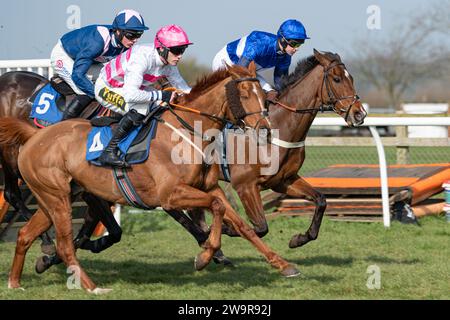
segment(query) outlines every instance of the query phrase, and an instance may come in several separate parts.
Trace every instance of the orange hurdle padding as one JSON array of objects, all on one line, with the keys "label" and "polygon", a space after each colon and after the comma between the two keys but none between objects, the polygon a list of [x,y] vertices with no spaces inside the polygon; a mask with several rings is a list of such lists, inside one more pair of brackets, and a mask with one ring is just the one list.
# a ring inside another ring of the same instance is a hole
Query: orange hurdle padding
[{"label": "orange hurdle padding", "polygon": [[105,229],[104,225],[100,222],[99,222],[94,230],[93,235],[93,236],[98,237],[103,236],[103,233],[104,235],[106,229]]},{"label": "orange hurdle padding", "polygon": [[425,216],[432,215],[440,215],[443,211],[444,205],[445,207],[445,202],[440,202],[442,203],[437,203],[426,205],[417,206],[413,206],[412,209],[414,213],[414,215],[418,218]]},{"label": "orange hurdle padding", "polygon": [[450,169],[446,169],[432,176],[419,181],[409,186],[412,192],[412,199],[411,204],[415,204],[420,202],[435,194],[440,192],[443,190],[442,185],[443,182],[450,179]]},{"label": "orange hurdle padding", "polygon": [[2,191],[0,191],[0,223],[2,222],[7,212],[9,207],[9,203],[7,202],[6,201],[4,197],[4,192]]}]

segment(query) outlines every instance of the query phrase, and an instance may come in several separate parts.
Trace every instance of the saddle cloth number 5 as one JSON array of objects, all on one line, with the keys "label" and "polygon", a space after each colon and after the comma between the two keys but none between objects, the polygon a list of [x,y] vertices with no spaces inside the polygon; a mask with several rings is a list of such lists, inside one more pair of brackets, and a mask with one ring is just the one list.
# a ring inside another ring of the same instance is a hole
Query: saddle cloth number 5
[{"label": "saddle cloth number 5", "polygon": [[43,93],[40,97],[38,104],[38,105],[35,110],[37,114],[44,114],[49,110],[50,106],[50,101],[53,101],[55,97],[54,95],[47,93]]}]

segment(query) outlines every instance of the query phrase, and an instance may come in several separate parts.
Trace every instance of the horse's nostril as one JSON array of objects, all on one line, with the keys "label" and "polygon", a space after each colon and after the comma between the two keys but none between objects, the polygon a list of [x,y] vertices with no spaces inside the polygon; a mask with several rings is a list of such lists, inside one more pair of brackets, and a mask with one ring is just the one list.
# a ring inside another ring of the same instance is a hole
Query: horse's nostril
[{"label": "horse's nostril", "polygon": [[360,112],[356,112],[354,116],[355,120],[359,122],[360,121],[364,118],[363,114]]}]

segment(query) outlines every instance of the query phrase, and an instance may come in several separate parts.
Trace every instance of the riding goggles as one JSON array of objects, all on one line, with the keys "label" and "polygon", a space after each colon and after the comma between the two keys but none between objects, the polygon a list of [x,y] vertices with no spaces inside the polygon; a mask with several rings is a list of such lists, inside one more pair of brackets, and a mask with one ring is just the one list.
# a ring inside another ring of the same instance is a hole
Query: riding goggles
[{"label": "riding goggles", "polygon": [[287,44],[293,48],[299,48],[303,43],[304,45],[305,40],[303,39],[285,39]]},{"label": "riding goggles", "polygon": [[187,47],[187,45],[184,45],[180,46],[170,47],[169,50],[172,54],[177,55],[177,56],[183,54],[185,51]]},{"label": "riding goggles", "polygon": [[137,31],[125,30],[124,29],[123,34],[126,38],[130,40],[134,40],[137,39],[141,37],[143,33],[143,31]]}]

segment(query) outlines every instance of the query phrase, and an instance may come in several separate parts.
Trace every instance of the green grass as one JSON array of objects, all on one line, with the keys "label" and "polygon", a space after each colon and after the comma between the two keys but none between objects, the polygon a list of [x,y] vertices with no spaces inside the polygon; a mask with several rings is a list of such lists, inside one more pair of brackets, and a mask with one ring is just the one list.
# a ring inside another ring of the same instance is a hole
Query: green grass
[{"label": "green grass", "polygon": [[[287,242],[294,233],[305,231],[310,221],[304,218],[278,218],[269,222],[271,231],[263,240],[289,261],[296,264],[302,273],[299,277],[285,278],[267,264],[261,255],[244,239],[223,237],[222,249],[236,264],[236,268],[226,268],[212,264],[199,273],[194,270],[193,258],[200,251],[194,240],[169,217],[159,211],[145,214],[124,215],[124,234],[121,242],[99,255],[80,251],[78,256],[84,269],[99,286],[113,289],[112,293],[102,296],[92,296],[81,290],[70,290],[66,288],[67,275],[64,267],[58,266],[41,275],[34,273],[34,261],[39,255],[39,244],[35,243],[28,254],[22,280],[25,291],[6,289],[6,283],[15,245],[11,243],[0,243],[0,299],[208,299],[450,299],[450,223],[446,222],[444,217],[428,217],[421,220],[421,227],[393,222],[391,229],[386,229],[380,224],[333,222],[325,218],[319,238],[302,248],[288,249]],[[381,288],[369,290],[366,286],[368,277],[367,268],[372,265],[378,266],[381,271]]]}]

